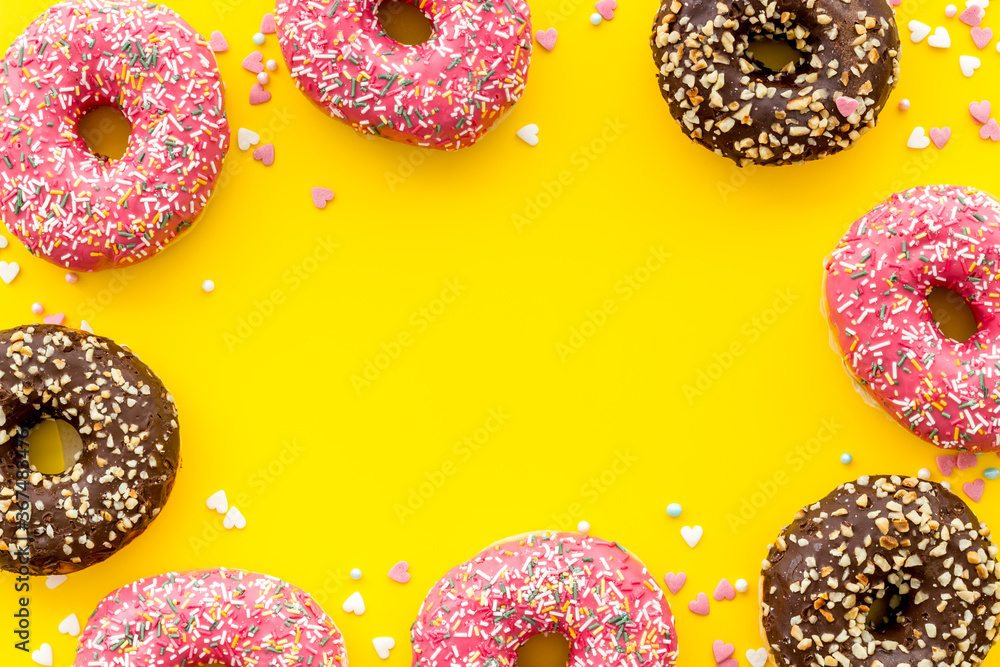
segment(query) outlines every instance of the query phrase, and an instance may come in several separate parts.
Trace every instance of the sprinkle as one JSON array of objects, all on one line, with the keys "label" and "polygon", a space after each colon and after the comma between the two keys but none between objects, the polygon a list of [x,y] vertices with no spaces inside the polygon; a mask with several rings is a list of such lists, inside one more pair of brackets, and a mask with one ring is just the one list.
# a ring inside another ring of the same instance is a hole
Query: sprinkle
[{"label": "sprinkle", "polygon": [[265,34],[258,32],[253,35],[252,40],[254,44],[259,46],[264,44],[266,39]]},{"label": "sprinkle", "polygon": [[31,312],[36,315],[41,315],[44,311],[44,307],[42,303],[37,302],[31,305]]},{"label": "sprinkle", "polygon": [[840,462],[845,465],[851,464],[853,460],[853,456],[849,453],[845,453],[841,454],[840,458]]},{"label": "sprinkle", "polygon": [[362,577],[362,571],[358,568],[353,568],[350,572],[350,576],[352,580],[359,581]]},{"label": "sprinkle", "polygon": [[680,504],[676,503],[670,503],[667,507],[666,511],[668,515],[673,518],[681,517],[682,512],[682,508]]},{"label": "sprinkle", "polygon": [[214,291],[215,285],[214,281],[208,279],[202,282],[202,290],[208,293]]},{"label": "sprinkle", "polygon": [[577,527],[577,531],[584,534],[588,533],[591,527],[588,521],[580,521]]},{"label": "sprinkle", "polygon": [[590,21],[592,25],[596,26],[601,24],[603,20],[602,16],[598,13],[594,12],[590,17]]}]

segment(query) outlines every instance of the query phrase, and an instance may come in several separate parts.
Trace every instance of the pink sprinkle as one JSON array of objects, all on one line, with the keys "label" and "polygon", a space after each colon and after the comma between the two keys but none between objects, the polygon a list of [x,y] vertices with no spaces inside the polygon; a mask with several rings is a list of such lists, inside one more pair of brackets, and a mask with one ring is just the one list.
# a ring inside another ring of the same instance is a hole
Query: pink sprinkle
[{"label": "pink sprinkle", "polygon": [[219,31],[215,31],[211,33],[211,37],[208,45],[209,49],[216,53],[224,52],[229,49],[228,43],[223,34]]},{"label": "pink sprinkle", "polygon": [[[932,141],[938,149],[943,149],[950,139],[952,132],[949,127],[937,128],[935,127],[931,129],[929,134]],[[959,458],[959,466],[961,469],[960,460]]]},{"label": "pink sprinkle", "polygon": [[676,595],[682,588],[686,582],[688,576],[683,572],[677,573],[669,572],[664,575],[664,580],[667,587],[671,593]]},{"label": "pink sprinkle", "polygon": [[275,19],[272,13],[268,13],[263,16],[260,27],[260,32],[264,34],[274,34],[276,31]]},{"label": "pink sprinkle", "polygon": [[696,599],[689,602],[688,606],[690,611],[699,615],[708,615],[710,610],[708,598],[704,592],[699,592],[696,597]]},{"label": "pink sprinkle", "polygon": [[987,123],[980,128],[980,137],[983,139],[990,139],[995,142],[1000,140],[1000,126],[995,118],[990,118]]},{"label": "pink sprinkle", "polygon": [[982,479],[977,479],[972,482],[968,482],[963,485],[963,489],[967,496],[975,502],[979,503],[984,493],[985,484]]},{"label": "pink sprinkle", "polygon": [[976,5],[969,5],[959,16],[960,21],[970,26],[979,26],[982,20],[981,8]]},{"label": "pink sprinkle", "polygon": [[274,156],[275,152],[273,144],[269,143],[262,146],[254,150],[252,154],[253,158],[262,162],[266,166],[271,166],[274,161]]},{"label": "pink sprinkle", "polygon": [[713,596],[716,601],[729,600],[733,600],[736,594],[735,590],[727,579],[723,578],[718,584],[713,594]]},{"label": "pink sprinkle", "polygon": [[959,470],[964,470],[976,467],[978,463],[978,459],[975,454],[968,452],[960,452],[957,456],[957,466]]},{"label": "pink sprinkle", "polygon": [[535,37],[539,44],[549,51],[553,50],[556,44],[558,34],[556,28],[548,28],[550,29],[537,31]]},{"label": "pink sprinkle", "polygon": [[984,49],[992,39],[994,34],[992,28],[987,28],[983,29],[977,26],[972,28],[971,32],[971,36],[974,42],[979,49]]},{"label": "pink sprinkle", "polygon": [[65,281],[69,284],[75,284],[78,282],[79,278],[77,274],[71,272],[66,274]]},{"label": "pink sprinkle", "polygon": [[41,315],[44,311],[44,307],[42,303],[37,302],[31,305],[31,312],[36,315]]},{"label": "pink sprinkle", "polygon": [[46,316],[43,319],[44,324],[61,325],[65,322],[65,314],[60,312],[55,314]]},{"label": "pink sprinkle", "polygon": [[255,83],[252,87],[249,96],[249,101],[251,105],[259,105],[268,102],[271,98],[271,93],[263,89],[263,88],[259,83]]},{"label": "pink sprinkle", "polygon": [[595,3],[594,7],[604,20],[611,21],[615,16],[615,10],[618,5],[617,0],[599,0]]},{"label": "pink sprinkle", "polygon": [[839,112],[846,118],[852,115],[857,109],[859,105],[858,101],[856,99],[844,96],[837,97],[836,104]]},{"label": "pink sprinkle", "polygon": [[254,51],[245,58],[241,63],[244,68],[256,74],[262,71],[264,67],[263,60],[263,54],[259,51]]},{"label": "pink sprinkle", "polygon": [[325,208],[326,204],[333,199],[335,195],[332,190],[324,187],[313,187],[311,191],[312,200],[315,206],[320,209]]},{"label": "pink sprinkle", "polygon": [[975,121],[980,124],[985,124],[990,117],[991,109],[991,104],[988,100],[984,100],[981,102],[974,102],[970,103],[969,108],[971,114]]},{"label": "pink sprinkle", "polygon": [[941,474],[946,477],[951,475],[957,462],[957,457],[955,456],[939,455],[935,460],[938,468]]},{"label": "pink sprinkle", "polygon": [[722,640],[715,640],[713,643],[713,653],[716,663],[720,663],[733,655],[735,649],[734,645],[727,643]]}]

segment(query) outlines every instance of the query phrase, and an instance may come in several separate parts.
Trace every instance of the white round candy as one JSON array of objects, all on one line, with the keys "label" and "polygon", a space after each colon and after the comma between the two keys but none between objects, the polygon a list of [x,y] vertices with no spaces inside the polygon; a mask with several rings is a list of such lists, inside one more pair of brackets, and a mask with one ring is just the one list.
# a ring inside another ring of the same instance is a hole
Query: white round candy
[{"label": "white round candy", "polygon": [[267,60],[265,65],[266,69],[273,72],[277,69],[277,62],[273,59]]},{"label": "white round candy", "polygon": [[260,72],[257,76],[257,80],[260,85],[264,85],[268,84],[270,78],[268,72]]},{"label": "white round candy", "polygon": [[590,22],[595,26],[600,24],[603,20],[602,16],[598,13],[593,13],[590,18]]},{"label": "white round candy", "polygon": [[215,285],[214,281],[210,280],[205,280],[202,284],[202,289],[206,292],[211,292],[215,289]]},{"label": "white round candy", "polygon": [[590,528],[590,524],[586,521],[580,521],[577,528],[579,532],[584,533],[589,532]]},{"label": "white round candy", "polygon": [[931,476],[931,471],[927,468],[921,468],[918,472],[918,477],[923,480],[929,480]]},{"label": "white round candy", "polygon": [[253,39],[254,44],[259,46],[265,44],[265,35],[259,32],[254,34]]},{"label": "white round candy", "polygon": [[747,580],[740,578],[735,583],[735,588],[738,592],[742,593],[746,592],[749,588],[749,584],[748,584]]}]

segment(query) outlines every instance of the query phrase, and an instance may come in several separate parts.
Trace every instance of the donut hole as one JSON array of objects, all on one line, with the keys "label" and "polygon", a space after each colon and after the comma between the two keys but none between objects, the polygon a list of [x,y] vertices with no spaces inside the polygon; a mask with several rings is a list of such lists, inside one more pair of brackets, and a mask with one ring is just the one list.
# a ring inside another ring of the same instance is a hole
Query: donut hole
[{"label": "donut hole", "polygon": [[909,592],[902,594],[897,586],[887,582],[880,596],[875,598],[870,605],[866,620],[866,627],[874,634],[884,634],[898,624],[900,619],[904,616],[910,602]]},{"label": "donut hole", "polygon": [[85,112],[78,122],[77,132],[90,151],[101,160],[119,160],[124,156],[127,149],[132,131],[132,127],[128,120],[116,106],[102,105],[93,108]]},{"label": "donut hole", "polygon": [[782,72],[791,73],[797,70],[805,61],[804,56],[791,41],[780,35],[768,33],[760,33],[751,38],[746,50],[746,56],[763,70],[770,73],[777,73]]},{"label": "donut hole", "polygon": [[570,653],[570,644],[567,638],[558,633],[536,634],[519,647],[516,662],[517,667],[561,667],[568,664]]},{"label": "donut hole", "polygon": [[32,467],[45,475],[59,475],[69,470],[78,459],[83,450],[82,438],[73,426],[63,420],[53,419],[44,419],[32,428],[25,439],[28,446],[28,460]]},{"label": "donut hole", "polygon": [[427,14],[417,6],[405,0],[383,0],[379,4],[377,10],[378,19],[383,31],[396,42],[407,45],[416,45],[421,44],[429,40],[433,33],[433,24]]},{"label": "donut hole", "polygon": [[934,322],[942,336],[963,344],[978,332],[978,325],[975,315],[968,301],[958,293],[944,286],[937,286],[928,290],[926,297],[927,304]]}]

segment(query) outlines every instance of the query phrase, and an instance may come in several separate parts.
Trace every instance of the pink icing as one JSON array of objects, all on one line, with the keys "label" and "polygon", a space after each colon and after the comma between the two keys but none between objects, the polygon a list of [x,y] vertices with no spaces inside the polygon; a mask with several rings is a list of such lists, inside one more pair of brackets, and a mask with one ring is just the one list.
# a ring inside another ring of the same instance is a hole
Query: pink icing
[{"label": "pink icing", "polygon": [[181,665],[223,664],[232,667],[306,665],[317,667],[346,667],[348,663],[343,637],[332,620],[307,593],[279,579],[246,571],[220,568],[165,574],[142,579],[112,592],[99,603],[80,636],[74,667],[177,667]]},{"label": "pink icing", "polygon": [[357,131],[415,145],[450,150],[471,146],[511,109],[524,92],[532,45],[530,13],[526,0],[497,0],[493,2],[454,0],[418,0],[414,3],[432,20],[434,34],[426,43],[411,46],[398,43],[382,31],[377,15],[379,0],[277,0],[276,18],[283,56],[299,88],[330,115],[350,123]]},{"label": "pink icing", "polygon": [[[1000,304],[1000,247],[1000,203],[985,193],[969,187],[927,186],[895,194],[854,223],[826,261],[825,303],[830,323],[848,370],[897,422],[920,437],[940,447],[984,451],[1000,448],[1000,324],[994,315]],[[978,333],[962,344],[940,334],[925,299],[929,290],[937,285],[949,288],[967,299],[978,323]]]},{"label": "pink icing", "polygon": [[547,532],[507,540],[490,547],[472,559],[456,567],[431,588],[412,627],[413,667],[503,667],[513,665],[519,646],[536,633],[560,632],[572,643],[568,667],[627,666],[657,667],[674,665],[678,651],[674,619],[662,593],[643,564],[617,544],[585,535]]},{"label": "pink icing", "polygon": [[[48,9],[17,38],[3,57],[0,80],[0,217],[32,253],[73,271],[93,271],[140,262],[154,255],[194,223],[211,194],[229,142],[222,87],[215,58],[204,39],[172,10],[140,1],[66,0]],[[78,133],[78,120],[95,106],[117,106],[133,126],[130,142],[123,159],[108,162],[91,153]]]}]

